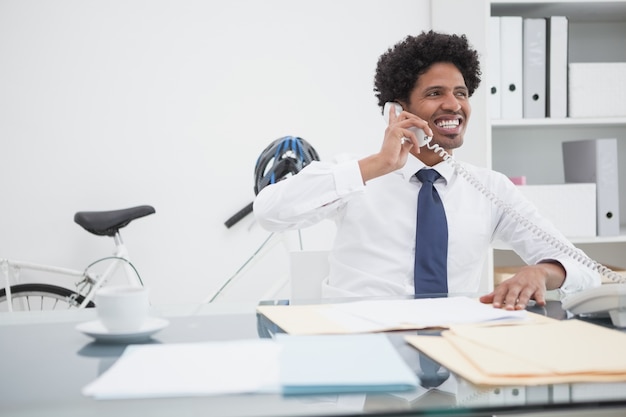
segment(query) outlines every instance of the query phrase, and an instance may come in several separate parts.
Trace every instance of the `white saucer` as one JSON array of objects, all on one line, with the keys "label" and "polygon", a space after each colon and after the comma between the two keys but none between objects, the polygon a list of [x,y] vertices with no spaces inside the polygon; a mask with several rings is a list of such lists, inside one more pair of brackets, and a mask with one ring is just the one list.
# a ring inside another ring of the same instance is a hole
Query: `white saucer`
[{"label": "white saucer", "polygon": [[149,339],[152,335],[166,327],[170,321],[160,318],[153,317],[148,319],[139,330],[131,332],[111,332],[105,328],[103,324],[98,320],[91,321],[82,323],[77,325],[76,329],[85,334],[94,338],[98,341],[112,343],[129,343],[143,341]]}]

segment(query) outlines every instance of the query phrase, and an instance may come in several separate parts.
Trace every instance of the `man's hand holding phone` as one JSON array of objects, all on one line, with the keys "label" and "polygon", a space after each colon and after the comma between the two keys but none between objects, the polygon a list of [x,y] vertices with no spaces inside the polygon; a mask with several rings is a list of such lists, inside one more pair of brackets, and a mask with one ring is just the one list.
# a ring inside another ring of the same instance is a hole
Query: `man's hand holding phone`
[{"label": "man's hand holding phone", "polygon": [[[418,151],[419,153],[419,148],[425,146],[430,140],[432,136],[432,132],[427,122],[412,113],[404,111],[401,105],[395,102],[387,102],[384,107],[383,116],[389,127],[392,125],[392,116],[396,116],[393,122],[397,122],[401,128],[406,130],[405,135],[403,138],[418,146]],[[425,131],[429,133],[430,137],[426,136]]]},{"label": "man's hand holding phone", "polygon": [[385,120],[388,124],[381,149],[379,153],[371,155],[359,161],[362,176],[364,183],[371,179],[387,174],[403,167],[406,163],[409,153],[417,154],[420,153],[418,143],[422,146],[427,143],[425,131],[432,135],[432,131],[426,121],[411,113],[402,110],[402,107],[397,103],[390,102],[385,104],[384,113]]}]

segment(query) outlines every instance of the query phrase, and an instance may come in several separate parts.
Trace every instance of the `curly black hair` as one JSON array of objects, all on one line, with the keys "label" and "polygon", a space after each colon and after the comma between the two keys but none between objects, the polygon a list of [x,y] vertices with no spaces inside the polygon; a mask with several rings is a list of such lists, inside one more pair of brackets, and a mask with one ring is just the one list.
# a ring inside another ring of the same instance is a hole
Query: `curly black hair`
[{"label": "curly black hair", "polygon": [[470,97],[479,85],[481,80],[480,64],[477,51],[471,48],[465,35],[449,35],[431,31],[415,36],[409,36],[389,49],[379,58],[374,79],[374,91],[382,108],[387,101],[402,101],[409,102],[409,97],[420,75],[427,71],[431,65],[441,62],[448,62],[454,64],[463,75]]}]

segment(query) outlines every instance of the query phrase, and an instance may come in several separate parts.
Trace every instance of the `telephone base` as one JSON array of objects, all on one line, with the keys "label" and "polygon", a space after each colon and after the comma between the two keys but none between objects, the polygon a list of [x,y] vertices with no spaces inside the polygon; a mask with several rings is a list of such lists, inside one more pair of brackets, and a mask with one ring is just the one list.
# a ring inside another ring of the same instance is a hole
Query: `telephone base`
[{"label": "telephone base", "polygon": [[610,310],[609,313],[611,319],[614,326],[620,328],[626,328],[626,310]]},{"label": "telephone base", "polygon": [[626,284],[619,284],[604,284],[598,287],[587,289],[577,293],[568,296],[562,300],[562,308],[576,315],[589,316],[608,315],[611,319],[614,326],[621,328],[626,327]]}]

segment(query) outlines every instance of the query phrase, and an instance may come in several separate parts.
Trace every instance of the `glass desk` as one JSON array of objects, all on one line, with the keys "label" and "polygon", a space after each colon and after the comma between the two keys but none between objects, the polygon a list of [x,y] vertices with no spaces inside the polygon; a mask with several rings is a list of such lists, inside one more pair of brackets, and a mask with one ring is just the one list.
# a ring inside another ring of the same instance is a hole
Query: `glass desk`
[{"label": "glass desk", "polygon": [[[388,332],[387,336],[420,379],[422,386],[413,391],[398,393],[286,396],[278,394],[256,394],[132,400],[95,400],[81,395],[81,389],[112,365],[124,350],[125,345],[97,343],[74,328],[79,323],[95,319],[95,310],[36,313],[7,313],[0,315],[0,360],[1,366],[0,401],[0,415],[5,416],[173,416],[352,416],[357,415],[380,416],[411,416],[415,415],[464,416],[524,415],[585,416],[592,414],[596,417],[626,416],[626,383],[566,384],[542,386],[494,388],[477,388],[457,377],[422,355],[404,342],[403,337],[412,332]],[[256,304],[213,304],[209,305],[155,308],[155,314],[170,320],[169,326],[154,335],[147,343],[173,343],[270,337],[280,330],[268,319],[256,314]],[[532,311],[558,319],[566,319],[558,301],[549,301],[545,308],[531,307]],[[597,324],[610,326],[608,319]]]}]

